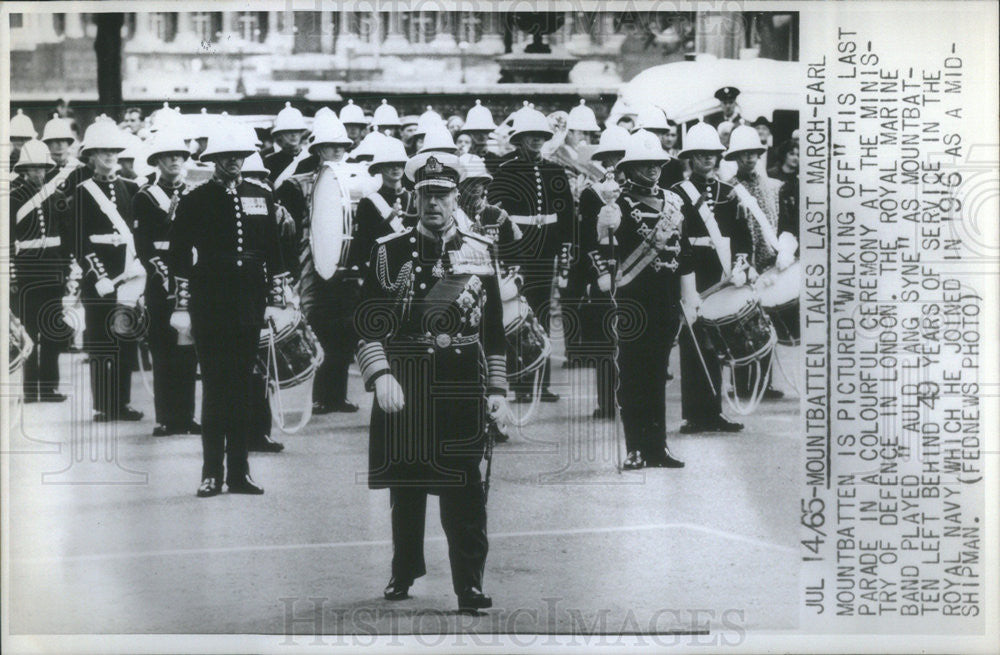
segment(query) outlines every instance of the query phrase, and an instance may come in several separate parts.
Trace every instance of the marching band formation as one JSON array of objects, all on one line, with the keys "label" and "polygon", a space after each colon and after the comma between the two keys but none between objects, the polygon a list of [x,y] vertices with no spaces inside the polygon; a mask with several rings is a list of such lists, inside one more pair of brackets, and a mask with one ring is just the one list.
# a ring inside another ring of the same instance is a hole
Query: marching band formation
[{"label": "marching band formation", "polygon": [[[680,347],[681,433],[736,432],[744,426],[723,415],[723,405],[747,415],[764,399],[781,396],[769,385],[778,345],[798,345],[797,142],[772,147],[766,117],[746,125],[736,105],[737,88],[720,88],[721,115],[689,127],[679,144],[679,126],[653,106],[609,118],[603,131],[586,103],[546,115],[527,102],[498,127],[489,108],[476,101],[464,119],[427,112],[402,118],[385,100],[369,115],[351,100],[338,113],[322,107],[310,121],[288,103],[265,135],[230,115],[185,114],[167,106],[123,129],[103,115],[88,127],[80,143],[68,120],[55,116],[40,136],[21,112],[11,120],[11,363],[22,368],[24,403],[60,402],[58,355],[69,350],[80,327],[89,368],[94,421],[139,421],[144,415],[131,407],[131,375],[150,357],[156,410],[152,435],[201,434],[204,458],[197,496],[264,493],[249,473],[248,450],[279,452],[284,446],[270,438],[272,422],[291,433],[315,415],[359,410],[348,396],[348,367],[356,360],[366,391],[375,393],[370,426],[368,486],[390,489],[394,550],[386,599],[405,598],[414,580],[424,574],[423,529],[427,493],[438,495],[456,595],[462,610],[491,606],[481,584],[486,555],[486,481],[479,466],[510,425],[524,425],[539,403],[561,400],[551,387],[551,323],[561,317],[567,365],[596,368],[597,420],[622,416],[626,455],[622,469],[685,466],[667,445],[666,389],[671,348]],[[80,303],[84,325],[73,325],[67,308]],[[198,371],[203,392],[201,417],[194,416]],[[312,395],[295,405],[292,394]]]}]

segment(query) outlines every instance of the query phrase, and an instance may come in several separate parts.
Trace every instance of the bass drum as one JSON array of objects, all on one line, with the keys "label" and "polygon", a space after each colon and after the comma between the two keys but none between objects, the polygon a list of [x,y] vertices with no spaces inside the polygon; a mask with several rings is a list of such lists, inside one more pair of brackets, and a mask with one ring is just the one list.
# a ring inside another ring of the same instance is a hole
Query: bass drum
[{"label": "bass drum", "polygon": [[311,252],[316,271],[323,280],[330,280],[337,271],[346,269],[352,236],[353,214],[351,195],[348,182],[349,174],[345,169],[321,164],[310,196],[310,226],[309,231]]},{"label": "bass drum", "polygon": [[796,261],[782,272],[773,267],[760,275],[755,286],[761,305],[770,318],[776,332],[778,343],[787,346],[798,346],[800,342],[799,303],[802,280],[800,263]]},{"label": "bass drum", "polygon": [[[274,420],[283,432],[294,433],[301,429],[311,419],[313,382],[316,371],[324,359],[323,350],[314,334],[300,313],[296,312],[294,320],[280,332],[276,332],[270,326],[262,330],[258,347],[257,365],[267,381],[267,392]],[[292,425],[289,416],[298,415],[298,421]]]}]

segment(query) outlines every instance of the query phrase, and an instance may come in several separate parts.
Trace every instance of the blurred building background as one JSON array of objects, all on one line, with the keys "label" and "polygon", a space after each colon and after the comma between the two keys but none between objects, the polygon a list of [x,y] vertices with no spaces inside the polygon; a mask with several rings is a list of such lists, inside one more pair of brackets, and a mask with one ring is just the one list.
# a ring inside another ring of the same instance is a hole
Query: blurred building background
[{"label": "blurred building background", "polygon": [[[590,99],[599,116],[610,108],[619,85],[649,67],[706,53],[722,58],[798,59],[798,14],[791,12],[694,11],[690,12],[563,12],[559,29],[545,38],[555,55],[577,59],[566,84],[498,84],[501,54],[522,51],[532,37],[512,27],[505,13],[456,11],[340,11],[151,12],[126,14],[122,34],[122,95],[127,105],[189,104],[238,113],[272,113],[290,99],[308,112],[310,106],[338,105],[349,96],[370,110],[384,96],[403,113],[419,113],[430,101],[439,112],[467,109],[477,97],[499,109],[517,107],[526,96],[539,104],[563,104],[581,96]],[[93,44],[97,29],[92,14],[11,14],[12,111],[22,107],[34,120],[44,120],[60,99],[69,102],[78,115],[97,112],[96,63]]]}]

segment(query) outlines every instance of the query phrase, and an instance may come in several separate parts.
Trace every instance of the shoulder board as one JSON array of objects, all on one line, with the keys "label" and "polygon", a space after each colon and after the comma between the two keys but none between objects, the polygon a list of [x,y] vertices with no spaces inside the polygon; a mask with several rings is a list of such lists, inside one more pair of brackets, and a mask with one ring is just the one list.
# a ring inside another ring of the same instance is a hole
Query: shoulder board
[{"label": "shoulder board", "polygon": [[476,233],[470,230],[459,227],[456,230],[466,238],[473,241],[478,242],[484,245],[492,245],[493,239],[486,235]]},{"label": "shoulder board", "polygon": [[408,228],[408,229],[390,234],[377,239],[376,240],[376,244],[384,244],[394,240],[401,237],[410,235],[413,232],[414,228]]},{"label": "shoulder board", "polygon": [[271,192],[270,186],[262,181],[252,178],[243,178],[244,181],[259,187],[269,192]]}]

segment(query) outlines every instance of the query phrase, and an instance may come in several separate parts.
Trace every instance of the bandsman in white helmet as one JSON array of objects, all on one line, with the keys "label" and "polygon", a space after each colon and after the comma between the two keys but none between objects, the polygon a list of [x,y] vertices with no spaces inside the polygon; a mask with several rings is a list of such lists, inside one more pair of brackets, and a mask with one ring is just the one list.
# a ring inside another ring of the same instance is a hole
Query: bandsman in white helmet
[{"label": "bandsman in white helmet", "polygon": [[597,407],[592,414],[595,419],[612,418],[616,417],[614,392],[615,384],[615,368],[613,343],[605,326],[610,323],[606,319],[614,306],[607,287],[602,289],[598,283],[601,273],[598,263],[608,254],[601,251],[597,235],[598,217],[603,209],[614,202],[616,192],[625,181],[624,172],[615,166],[624,155],[629,136],[626,129],[612,124],[602,132],[598,143],[591,153],[591,159],[603,168],[604,175],[601,181],[588,184],[581,192],[578,206],[580,249],[581,255],[577,264],[585,269],[586,297],[579,307],[579,328],[581,352],[592,353],[590,361],[583,360],[583,365],[595,367],[597,384]]},{"label": "bandsman in white helmet", "polygon": [[[602,207],[597,216],[596,253],[592,258],[599,273],[598,284],[606,292],[612,283],[607,258],[612,250],[620,265],[614,272],[614,302],[644,316],[645,328],[631,338],[617,338],[619,382],[617,394],[628,455],[623,465],[624,469],[684,467],[684,463],[673,455],[667,445],[665,393],[668,349],[674,335],[668,326],[670,314],[677,312],[677,288],[683,284],[694,285],[690,245],[684,235],[680,199],[675,193],[658,187],[660,168],[668,159],[657,136],[640,129],[628,138],[623,156],[615,166],[626,177],[617,200]],[[673,278],[680,278],[681,284],[673,284]],[[598,192],[611,190],[601,186]]]},{"label": "bandsman in white helmet", "polygon": [[146,337],[152,358],[155,423],[152,434],[157,437],[178,434],[200,434],[201,430],[194,417],[195,403],[195,377],[197,357],[192,343],[186,343],[170,324],[175,286],[167,261],[170,246],[169,235],[181,195],[187,188],[184,177],[185,163],[191,155],[181,135],[168,129],[160,129],[151,141],[146,162],[157,169],[156,180],[143,186],[132,200],[136,252],[146,271],[144,302],[148,320]]},{"label": "bandsman in white helmet", "polygon": [[[514,155],[499,166],[489,189],[488,201],[507,211],[511,219],[524,234],[515,251],[505,258],[505,264],[519,266],[524,283],[521,291],[544,328],[548,327],[554,270],[558,259],[572,258],[571,246],[574,242],[574,203],[569,182],[563,167],[545,160],[541,156],[542,147],[553,135],[546,117],[534,108],[525,108],[518,111],[510,140],[517,148]],[[540,401],[555,402],[560,398],[549,389],[550,366],[548,362],[543,368]],[[522,380],[513,385],[517,394],[514,402],[531,402],[532,394],[528,380]]]},{"label": "bandsman in white helmet", "polygon": [[37,133],[30,118],[24,114],[22,109],[18,109],[17,114],[10,119],[10,142],[11,148],[10,161],[11,171],[16,163],[20,154],[21,147],[28,141],[37,137]]},{"label": "bandsman in white helmet", "polygon": [[399,138],[404,144],[408,143],[412,136],[416,131],[419,117],[415,115],[405,115],[400,118],[401,125]]},{"label": "bandsman in white helmet", "polygon": [[683,160],[674,156],[669,150],[676,141],[676,126],[672,127],[663,111],[654,105],[644,105],[638,111],[636,117],[636,130],[642,129],[654,134],[660,139],[661,146],[670,158],[662,167],[658,186],[664,189],[669,189],[675,184],[685,179],[685,165]]},{"label": "bandsman in white helmet", "polygon": [[[339,161],[343,159],[343,155],[339,154],[331,158],[323,159],[320,154],[320,150],[331,148],[343,149],[345,154],[353,144],[339,118],[330,110],[317,115],[314,120],[312,134],[308,143],[309,155],[298,163],[292,175],[300,175],[314,172],[323,161]],[[275,188],[279,188],[284,181],[287,177],[280,177],[274,180]]]},{"label": "bandsman in white helmet", "polygon": [[[738,287],[756,279],[756,272],[749,261],[754,247],[746,212],[733,188],[717,179],[717,161],[725,149],[715,128],[701,121],[687,132],[681,157],[687,159],[691,172],[689,179],[676,184],[671,189],[683,199],[684,227],[692,246],[696,289],[682,289],[682,302],[689,324],[693,324],[700,306],[699,294],[726,278]],[[736,432],[742,430],[742,424],[731,421],[722,415],[721,363],[714,357],[701,357],[689,329],[683,328],[680,339],[682,410],[684,420],[681,433],[713,432]],[[711,378],[711,385],[705,373],[705,365]],[[705,352],[706,344],[701,344],[701,352]]]},{"label": "bandsman in white helmet", "polygon": [[271,134],[279,150],[265,158],[265,164],[271,173],[269,178],[274,182],[280,177],[288,177],[294,173],[299,162],[306,158],[309,153],[303,147],[303,141],[308,133],[308,129],[301,111],[293,107],[290,102],[286,102],[284,108],[276,115]]},{"label": "bandsman in white helmet", "polygon": [[75,235],[67,223],[70,217],[64,210],[65,198],[56,188],[45,190],[47,173],[56,167],[44,142],[32,139],[24,142],[14,170],[20,177],[19,183],[12,186],[9,197],[11,253],[10,278],[10,310],[20,321],[35,345],[24,363],[22,385],[24,402],[63,402],[67,397],[59,392],[60,379],[58,357],[64,346],[64,339],[56,337],[67,330],[59,312],[51,314],[52,306],[60,306],[63,295],[63,281],[69,272],[71,240]]},{"label": "bandsman in white helmet", "polygon": [[396,109],[383,98],[381,103],[375,110],[373,114],[372,123],[373,129],[378,131],[387,136],[399,138],[402,125]]},{"label": "bandsman in white helmet", "polygon": [[101,115],[85,132],[81,152],[82,157],[90,157],[93,170],[92,177],[77,184],[73,206],[75,217],[74,225],[78,233],[76,258],[82,268],[81,299],[85,312],[84,348],[89,354],[91,387],[95,422],[138,421],[144,414],[130,407],[132,365],[135,355],[136,326],[142,324],[134,318],[135,307],[145,281],[145,270],[137,257],[133,235],[134,221],[132,202],[139,186],[117,175],[119,153],[125,148],[123,134],[112,119]]},{"label": "bandsman in white helmet", "polygon": [[585,99],[581,99],[578,105],[574,106],[568,113],[566,126],[571,140],[571,145],[576,146],[579,144],[589,144],[592,138],[600,133],[600,128],[597,122],[596,117],[592,109],[586,105]]},{"label": "bandsman in white helmet", "polygon": [[354,103],[353,99],[349,99],[347,103],[340,110],[339,118],[346,130],[355,147],[359,145],[367,132],[368,121],[362,108]]},{"label": "bandsman in white helmet", "polygon": [[490,110],[477,99],[475,105],[468,110],[465,121],[459,134],[470,137],[472,144],[468,151],[470,154],[478,156],[483,159],[489,173],[494,174],[500,162],[500,156],[488,148],[489,137],[497,128]]},{"label": "bandsman in white helmet", "polygon": [[[310,232],[311,199],[321,168],[331,167],[347,175],[345,161],[347,149],[352,143],[340,121],[334,116],[327,115],[314,122],[311,149],[317,163],[313,170],[290,176],[277,187],[276,201],[290,213],[296,225],[296,233],[300,235],[297,268],[299,282],[300,308],[324,350],[325,358],[316,373],[313,388],[313,413],[319,415],[334,412],[354,412],[359,408],[347,400],[348,369],[352,357],[353,333],[353,315],[358,296],[360,271],[339,272],[327,281],[318,274],[308,236]],[[351,200],[343,186],[345,193],[341,202],[350,204]]]},{"label": "bandsman in white helmet", "polygon": [[429,128],[425,135],[420,148],[417,154],[428,152],[442,152],[457,155],[457,147],[450,131],[446,128],[442,126],[434,126]]},{"label": "bandsman in white helmet", "polygon": [[182,193],[169,234],[170,247],[167,264],[174,279],[176,300],[170,323],[178,332],[191,334],[198,352],[203,387],[202,420],[203,463],[197,497],[208,497],[220,494],[225,480],[230,493],[258,495],[264,492],[250,476],[247,452],[258,415],[252,408],[265,401],[256,394],[254,371],[261,328],[270,322],[279,333],[293,321],[286,305],[289,274],[282,258],[278,223],[271,191],[267,185],[241,176],[243,161],[256,150],[245,132],[231,127],[212,134],[201,159],[215,163],[215,177]]},{"label": "bandsman in white helmet", "polygon": [[378,190],[367,195],[359,201],[355,213],[355,236],[351,248],[352,265],[357,265],[361,271],[367,266],[372,249],[377,239],[392,233],[413,227],[417,223],[412,192],[406,189],[403,183],[405,165],[408,159],[403,143],[397,139],[388,137],[376,143],[374,156],[368,167],[369,175],[380,176],[381,184]]},{"label": "bandsman in white helmet", "polygon": [[118,175],[125,179],[131,180],[139,184],[145,183],[140,179],[135,167],[137,158],[141,157],[143,146],[142,141],[128,130],[122,129],[122,138],[126,146],[124,150],[119,154],[118,161],[119,166]]},{"label": "bandsman in white helmet", "polygon": [[[456,156],[433,151],[409,159],[405,173],[415,181],[419,220],[417,227],[389,235],[377,241],[363,285],[363,302],[358,309],[358,363],[365,389],[375,394],[370,425],[368,484],[371,489],[389,489],[393,545],[391,577],[382,594],[390,602],[405,599],[414,581],[426,573],[423,538],[428,493],[439,496],[441,521],[448,541],[452,583],[460,611],[475,611],[492,606],[492,599],[483,592],[483,576],[488,547],[485,494],[479,470],[485,449],[484,412],[496,419],[502,415],[506,390],[506,350],[499,288],[489,239],[460,227],[456,220],[459,171]],[[441,389],[449,389],[447,402],[442,402]],[[370,320],[374,314],[385,320]]]},{"label": "bandsman in white helmet", "polygon": [[459,189],[459,207],[468,218],[471,229],[489,237],[497,246],[497,253],[501,266],[507,253],[523,235],[519,227],[511,221],[508,213],[501,208],[487,202],[487,193],[489,185],[493,179],[483,159],[474,154],[463,154],[458,159],[460,168]]},{"label": "bandsman in white helmet", "polygon": [[92,170],[73,154],[73,145],[76,140],[70,121],[55,114],[44,126],[42,140],[49,149],[50,154],[56,166],[48,172],[46,178],[47,188],[52,181],[55,188],[64,194],[67,201],[71,201],[74,195],[76,186],[92,174]]},{"label": "bandsman in white helmet", "polygon": [[408,153],[418,153],[423,145],[423,141],[430,130],[440,127],[447,130],[447,126],[442,118],[431,106],[427,106],[425,111],[419,116],[417,124],[410,141],[406,144]]}]

